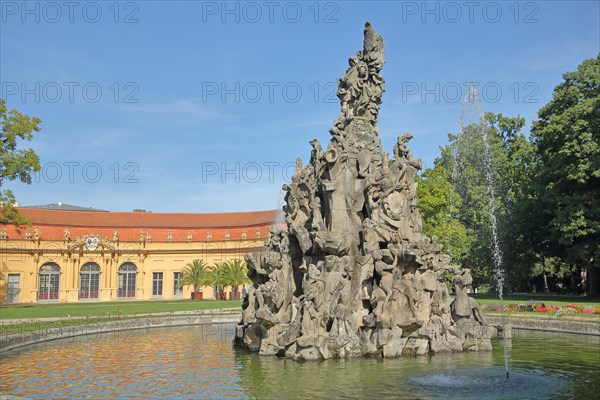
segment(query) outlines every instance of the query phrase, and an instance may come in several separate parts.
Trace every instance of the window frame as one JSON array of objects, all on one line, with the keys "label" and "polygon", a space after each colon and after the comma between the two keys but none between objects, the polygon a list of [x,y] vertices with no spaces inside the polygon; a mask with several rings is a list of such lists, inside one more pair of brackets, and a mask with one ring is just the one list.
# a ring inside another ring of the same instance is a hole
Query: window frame
[{"label": "window frame", "polygon": [[173,271],[173,297],[176,298],[182,298],[183,296],[183,286],[180,286],[180,284],[183,279],[183,272],[179,271],[175,271],[174,273]]},{"label": "window frame", "polygon": [[[61,268],[57,263],[51,262],[47,262],[42,265],[38,271],[38,285],[37,302],[58,302],[60,299],[60,282]],[[45,291],[41,288],[47,288]]]},{"label": "window frame", "polygon": [[[117,272],[117,300],[135,300],[137,297],[137,267],[134,263],[130,262],[126,262],[121,264]],[[133,279],[133,285],[131,281],[131,280]],[[123,293],[125,294],[123,297]]]},{"label": "window frame", "polygon": [[[101,272],[100,267],[97,263],[93,262],[87,262],[81,266],[79,273],[79,286],[78,297],[79,301],[98,301],[100,298],[100,276]],[[87,281],[84,281],[84,278],[87,274]],[[87,291],[83,290],[85,284]],[[91,295],[95,293],[95,297]],[[86,267],[92,267],[87,269]],[[95,268],[94,270],[90,269]]]},{"label": "window frame", "polygon": [[164,288],[164,273],[162,272],[152,272],[152,298],[155,299],[161,299],[163,298]]}]

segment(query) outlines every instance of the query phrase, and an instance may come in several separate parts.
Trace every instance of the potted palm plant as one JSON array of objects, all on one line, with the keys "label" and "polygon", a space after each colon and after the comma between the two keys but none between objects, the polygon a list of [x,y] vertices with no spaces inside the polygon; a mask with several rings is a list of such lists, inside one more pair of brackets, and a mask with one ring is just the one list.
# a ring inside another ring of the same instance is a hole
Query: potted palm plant
[{"label": "potted palm plant", "polygon": [[215,300],[225,300],[224,288],[228,285],[226,278],[226,273],[227,266],[225,262],[220,263],[216,263],[212,268],[210,275],[210,280],[211,284],[215,287]]},{"label": "potted palm plant", "polygon": [[197,259],[187,265],[185,269],[184,268],[181,284],[183,286],[192,286],[194,290],[191,295],[192,300],[201,300],[203,295],[202,290],[203,286],[210,285],[211,281],[211,268],[202,260]]},{"label": "potted palm plant", "polygon": [[238,290],[239,286],[246,284],[251,282],[247,276],[248,272],[244,261],[237,259],[226,263],[225,273],[224,279],[228,286],[232,288],[229,299],[232,300],[240,300],[240,293]]}]

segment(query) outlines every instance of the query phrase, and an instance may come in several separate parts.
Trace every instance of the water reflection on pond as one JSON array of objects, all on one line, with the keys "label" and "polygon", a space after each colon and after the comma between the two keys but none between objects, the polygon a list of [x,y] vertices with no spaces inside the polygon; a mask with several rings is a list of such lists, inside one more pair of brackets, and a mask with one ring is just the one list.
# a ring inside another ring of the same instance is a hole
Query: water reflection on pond
[{"label": "water reflection on pond", "polygon": [[126,398],[168,397],[173,398],[322,398],[339,397],[362,398],[488,398],[493,399],[532,398],[594,398],[600,390],[600,338],[596,337],[517,331],[511,346],[511,379],[507,382],[504,378],[501,343],[496,341],[494,351],[387,360],[367,359],[334,360],[302,363],[258,355],[232,349],[231,343],[234,325],[210,325],[134,331],[75,338],[46,343],[6,353],[0,359],[0,385],[1,393],[27,397]]}]

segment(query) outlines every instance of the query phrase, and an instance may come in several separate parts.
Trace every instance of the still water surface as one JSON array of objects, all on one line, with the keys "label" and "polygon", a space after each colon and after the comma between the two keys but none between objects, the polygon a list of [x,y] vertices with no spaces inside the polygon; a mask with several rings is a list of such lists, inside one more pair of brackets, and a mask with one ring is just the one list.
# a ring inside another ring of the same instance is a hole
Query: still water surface
[{"label": "still water surface", "polygon": [[487,399],[594,399],[600,392],[600,337],[516,331],[509,349],[511,374],[510,381],[505,379],[501,341],[494,342],[494,351],[387,360],[369,359],[334,360],[300,363],[273,357],[264,357],[231,348],[234,324],[224,325],[208,325],[121,332],[99,336],[86,336],[45,343],[5,353],[0,357],[0,393],[32,398],[270,398],[281,399],[316,398]]}]

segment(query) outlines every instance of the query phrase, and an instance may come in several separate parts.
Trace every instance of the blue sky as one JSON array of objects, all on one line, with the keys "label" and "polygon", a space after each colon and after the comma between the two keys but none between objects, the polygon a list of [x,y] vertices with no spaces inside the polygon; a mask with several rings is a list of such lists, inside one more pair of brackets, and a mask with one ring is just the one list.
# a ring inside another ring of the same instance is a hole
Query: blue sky
[{"label": "blue sky", "polygon": [[23,206],[59,202],[118,211],[140,208],[155,212],[220,212],[261,210],[278,208],[280,186],[292,176],[295,157],[310,158],[309,139],[318,138],[325,147],[329,137],[328,130],[339,113],[334,82],[345,73],[348,58],[362,47],[362,27],[368,19],[385,38],[386,64],[382,72],[387,82],[378,124],[383,145],[389,152],[399,133],[413,132],[412,151],[429,167],[447,140],[447,133],[456,131],[467,83],[478,82],[484,110],[527,118],[527,132],[540,107],[549,101],[564,72],[575,70],[584,59],[597,56],[600,50],[600,9],[597,1],[481,1],[467,2],[359,1],[289,2],[123,1],[91,2],[1,1],[0,6],[0,96],[8,101],[8,107],[42,118],[42,129],[31,144],[41,158],[42,171],[34,177],[33,185],[9,184]]}]

